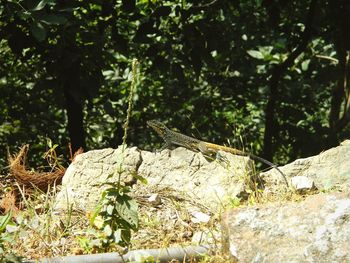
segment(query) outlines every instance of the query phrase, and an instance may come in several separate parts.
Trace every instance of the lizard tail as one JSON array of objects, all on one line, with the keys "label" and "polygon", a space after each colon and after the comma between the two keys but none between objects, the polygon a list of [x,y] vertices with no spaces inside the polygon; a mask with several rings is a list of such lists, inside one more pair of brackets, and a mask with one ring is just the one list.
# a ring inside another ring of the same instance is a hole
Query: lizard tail
[{"label": "lizard tail", "polygon": [[255,155],[247,153],[247,157],[248,155],[251,159],[259,161],[266,164],[275,169],[281,174],[287,187],[289,186],[286,176],[278,167],[278,166],[267,160]]}]

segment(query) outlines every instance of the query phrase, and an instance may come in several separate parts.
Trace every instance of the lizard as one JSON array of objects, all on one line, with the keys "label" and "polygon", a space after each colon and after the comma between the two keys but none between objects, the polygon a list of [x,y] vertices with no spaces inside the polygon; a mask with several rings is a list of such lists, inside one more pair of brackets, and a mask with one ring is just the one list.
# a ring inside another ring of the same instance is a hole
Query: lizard
[{"label": "lizard", "polygon": [[169,148],[173,145],[184,147],[190,150],[200,152],[206,155],[208,155],[222,151],[241,156],[246,156],[253,160],[259,161],[268,165],[276,169],[283,177],[285,183],[288,187],[288,182],[285,175],[276,165],[269,161],[253,154],[246,152],[233,148],[212,143],[200,140],[169,129],[164,123],[154,120],[150,120],[152,121],[147,121],[148,126],[154,129],[163,140],[164,140],[165,144],[161,149]]}]

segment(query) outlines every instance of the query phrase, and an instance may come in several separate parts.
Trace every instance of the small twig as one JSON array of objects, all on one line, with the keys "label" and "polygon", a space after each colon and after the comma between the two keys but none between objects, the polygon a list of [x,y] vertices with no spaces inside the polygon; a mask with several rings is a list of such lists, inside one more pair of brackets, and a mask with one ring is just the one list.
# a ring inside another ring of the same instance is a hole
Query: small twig
[{"label": "small twig", "polygon": [[218,3],[218,0],[214,0],[206,4],[195,6],[191,6],[194,8],[205,8],[210,6],[216,3],[217,1]]},{"label": "small twig", "polygon": [[315,55],[315,57],[322,59],[324,59],[329,60],[338,64],[339,62],[339,60],[329,56],[321,55]]}]

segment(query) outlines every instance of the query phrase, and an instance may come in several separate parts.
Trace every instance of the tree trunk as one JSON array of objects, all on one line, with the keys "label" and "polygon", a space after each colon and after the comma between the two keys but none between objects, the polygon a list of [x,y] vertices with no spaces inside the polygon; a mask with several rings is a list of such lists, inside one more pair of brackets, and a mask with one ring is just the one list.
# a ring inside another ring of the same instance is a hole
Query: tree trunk
[{"label": "tree trunk", "polygon": [[331,147],[337,144],[338,140],[337,132],[337,127],[340,117],[341,105],[343,101],[344,97],[344,79],[346,72],[346,52],[342,46],[336,43],[339,41],[335,41],[335,45],[338,57],[339,78],[337,82],[334,86],[332,90],[331,99],[331,105],[329,116],[329,126],[328,143],[328,147]]},{"label": "tree trunk", "polygon": [[272,160],[273,154],[273,138],[277,135],[278,131],[277,123],[275,120],[275,112],[278,90],[279,78],[282,73],[280,67],[276,67],[272,75],[270,82],[270,93],[265,112],[266,119],[265,120],[264,145],[263,152],[263,157],[268,160]]},{"label": "tree trunk", "polygon": [[[334,86],[332,91],[331,106],[329,117],[329,133],[328,138],[329,146],[335,146],[338,142],[338,134],[350,123],[350,85],[349,81],[350,77],[350,52],[349,54],[350,46],[350,42],[347,33],[350,24],[350,20],[348,16],[348,9],[350,5],[347,1],[341,0],[335,1],[335,0],[329,2],[330,15],[335,18],[332,26],[333,30],[335,48],[337,53],[338,60],[339,76],[336,86]],[[342,112],[341,108],[343,103],[344,108]]]},{"label": "tree trunk", "polygon": [[74,154],[81,146],[86,151],[85,138],[85,133],[83,123],[83,105],[82,101],[78,101],[72,94],[72,88],[70,84],[66,84],[64,88],[64,92],[66,101],[66,106],[68,121],[68,130],[71,143],[72,151]]},{"label": "tree trunk", "polygon": [[315,16],[315,12],[317,0],[312,0],[310,3],[309,9],[305,24],[305,29],[302,36],[299,44],[295,50],[289,55],[287,59],[280,64],[274,68],[270,81],[270,93],[265,112],[266,119],[265,122],[264,145],[263,152],[263,157],[269,160],[273,160],[273,138],[275,138],[278,133],[278,124],[275,118],[275,110],[279,92],[278,86],[280,80],[283,76],[290,66],[292,66],[296,58],[306,49],[307,45],[311,38],[312,34],[312,24]]}]

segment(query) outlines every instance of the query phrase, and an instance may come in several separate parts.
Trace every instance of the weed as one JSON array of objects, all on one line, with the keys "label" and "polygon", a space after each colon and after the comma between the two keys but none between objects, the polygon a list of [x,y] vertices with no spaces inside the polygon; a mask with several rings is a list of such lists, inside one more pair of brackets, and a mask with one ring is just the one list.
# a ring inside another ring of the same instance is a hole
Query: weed
[{"label": "weed", "polygon": [[119,166],[114,173],[108,176],[108,178],[118,175],[118,179],[117,183],[107,183],[103,184],[111,186],[103,192],[101,200],[95,211],[95,212],[90,221],[90,224],[95,226],[102,230],[101,236],[102,242],[102,247],[107,250],[116,244],[122,246],[128,246],[130,243],[131,235],[131,231],[136,231],[138,228],[138,205],[136,201],[130,197],[130,187],[121,185],[121,176],[124,171],[122,165],[123,167],[124,152],[126,148],[127,133],[132,111],[132,101],[137,81],[137,74],[138,62],[135,58],[132,63],[132,72],[130,90],[128,101],[128,106],[126,119],[123,127],[124,131],[122,151],[122,159]]},{"label": "weed", "polygon": [[6,227],[9,225],[14,225],[14,223],[11,218],[12,217],[12,213],[11,211],[9,212],[3,216],[0,216],[0,255],[4,255],[5,251],[5,242],[12,242],[13,240],[12,236],[7,232],[6,231]]},{"label": "weed", "polygon": [[[128,246],[131,238],[131,230],[136,231],[138,228],[138,215],[137,211],[138,207],[137,202],[128,195],[129,191],[128,187],[121,187],[117,188],[117,185],[112,185],[112,187],[104,191],[102,196],[102,200],[90,222],[91,224],[100,228],[103,232],[102,239],[103,246],[107,249],[115,244],[122,246]],[[96,221],[97,218],[100,222]]]}]

